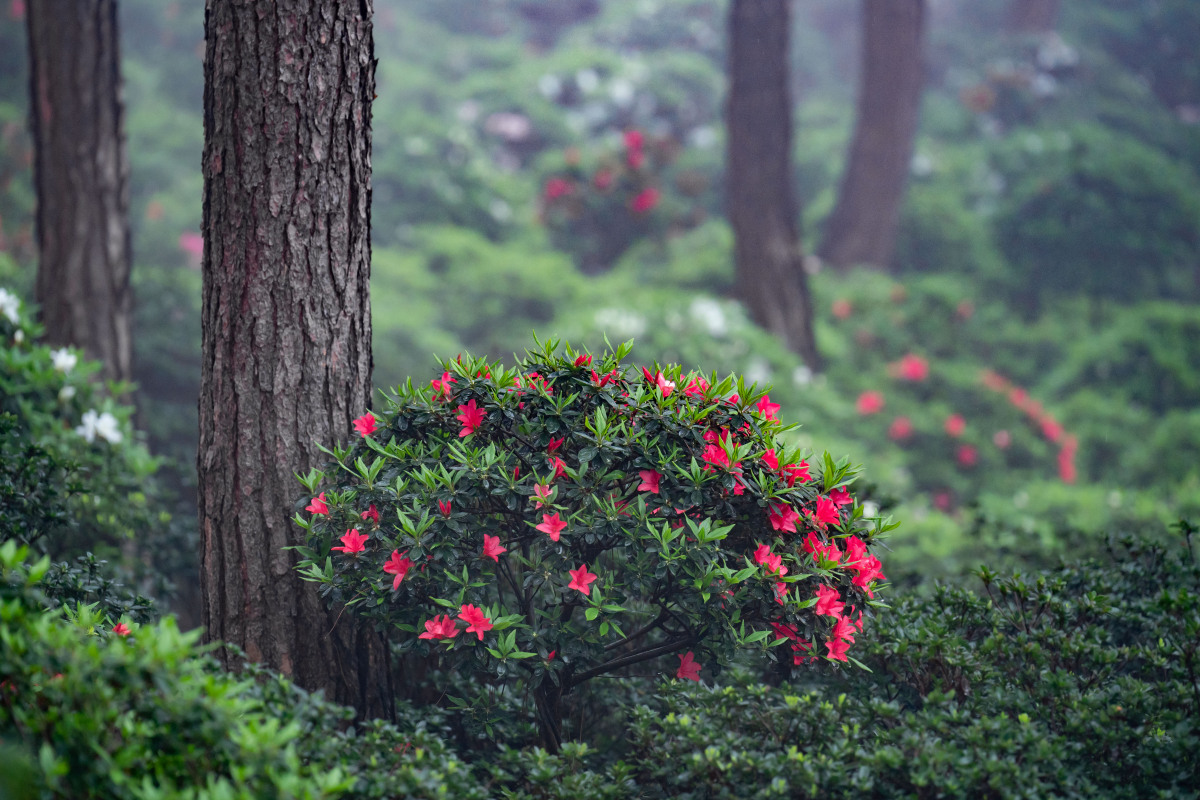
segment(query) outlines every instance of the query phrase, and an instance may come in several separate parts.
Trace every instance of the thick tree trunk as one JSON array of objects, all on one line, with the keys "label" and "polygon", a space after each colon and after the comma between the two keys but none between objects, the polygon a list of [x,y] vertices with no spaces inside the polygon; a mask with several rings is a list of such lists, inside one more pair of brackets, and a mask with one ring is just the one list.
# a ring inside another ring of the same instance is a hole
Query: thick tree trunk
[{"label": "thick tree trunk", "polygon": [[735,259],[739,291],[753,319],[800,355],[813,370],[821,368],[812,330],[812,307],[797,230],[799,212],[793,185],[792,162],[792,105],[788,86],[789,0],[734,0],[730,9],[729,90],[727,105],[727,210],[735,235]]},{"label": "thick tree trunk", "polygon": [[48,343],[76,346],[103,363],[105,378],[124,381],[131,378],[130,315],[131,311],[128,165],[124,147],[116,0],[34,0],[27,8],[30,63],[32,132],[35,152],[34,171],[37,199],[36,228],[40,254],[35,293]]},{"label": "thick tree trunk", "polygon": [[1059,10],[1059,0],[1013,0],[1009,9],[1008,26],[1011,31],[1019,33],[1048,33],[1054,31],[1057,25]]},{"label": "thick tree trunk", "polygon": [[924,81],[923,48],[926,8],[925,0],[863,0],[862,62],[855,129],[835,208],[829,217],[819,252],[822,259],[840,268],[861,264],[886,268],[892,259],[904,192],[910,167]]},{"label": "thick tree trunk", "polygon": [[392,716],[393,697],[384,638],[342,609],[327,612],[312,585],[298,579],[289,545],[299,544],[302,532],[288,520],[301,488],[293,476],[325,461],[315,445],[348,437],[352,420],[370,406],[372,360],[369,299],[371,103],[375,89],[371,2],[208,0],[206,18],[202,367],[198,469],[203,615],[207,638],[240,645],[252,659],[278,669],[308,689],[324,689],[329,699],[355,706],[362,715]]}]

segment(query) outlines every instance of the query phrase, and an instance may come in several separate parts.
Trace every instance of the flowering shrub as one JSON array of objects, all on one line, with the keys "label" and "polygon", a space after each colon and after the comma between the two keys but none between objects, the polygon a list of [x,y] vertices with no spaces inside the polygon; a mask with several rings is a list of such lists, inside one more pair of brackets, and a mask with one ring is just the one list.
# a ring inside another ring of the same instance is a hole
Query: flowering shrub
[{"label": "flowering shrub", "polygon": [[357,443],[333,449],[332,473],[314,471],[302,479],[311,494],[295,520],[309,532],[300,568],[329,598],[399,632],[399,648],[533,691],[543,740],[555,750],[561,738],[560,701],[571,689],[595,677],[655,659],[678,678],[699,680],[702,668],[715,672],[741,651],[754,650],[793,666],[822,660],[853,661],[848,652],[884,576],[870,545],[891,523],[866,521],[847,487],[859,471],[828,456],[813,464],[785,446],[777,404],[733,375],[720,381],[670,366],[634,371],[622,366],[629,344],[594,359],[548,341],[511,368],[466,357],[449,363],[426,387],[402,386],[383,414],[368,413],[356,421]]}]

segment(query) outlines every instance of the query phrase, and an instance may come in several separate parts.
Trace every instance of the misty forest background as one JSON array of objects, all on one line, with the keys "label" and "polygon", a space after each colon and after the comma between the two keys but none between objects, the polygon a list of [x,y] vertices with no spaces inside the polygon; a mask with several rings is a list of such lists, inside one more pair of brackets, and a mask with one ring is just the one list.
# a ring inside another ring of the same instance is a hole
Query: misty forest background
[{"label": "misty forest background", "polygon": [[[1194,1],[1040,3],[928,1],[924,27],[919,115],[895,235],[876,264],[843,263],[828,243],[854,128],[862,30],[859,2],[806,0],[793,4],[789,81],[794,107],[793,175],[819,364],[754,323],[735,264],[726,169],[727,3],[716,0],[375,0],[376,96],[372,111],[371,299],[375,388],[436,378],[435,357],[482,353],[509,363],[538,333],[594,350],[633,338],[632,363],[673,362],[769,385],[781,419],[802,423],[790,441],[867,467],[856,492],[869,513],[901,520],[880,556],[897,597],[940,597],[942,583],[971,586],[976,568],[1030,571],[1107,553],[1118,538],[1133,534],[1180,549],[1169,524],[1200,515],[1200,10]],[[204,31],[203,3],[120,0],[119,25],[131,198],[133,391],[122,396],[136,407],[132,483],[112,491],[138,498],[118,521],[137,536],[101,546],[68,536],[37,543],[56,559],[95,549],[188,629],[199,624],[196,458],[201,362]],[[0,6],[0,285],[32,303],[38,266],[25,2]],[[1054,7],[1049,18],[1014,19],[1014,8]],[[642,136],[636,165],[630,160],[630,131]]]}]

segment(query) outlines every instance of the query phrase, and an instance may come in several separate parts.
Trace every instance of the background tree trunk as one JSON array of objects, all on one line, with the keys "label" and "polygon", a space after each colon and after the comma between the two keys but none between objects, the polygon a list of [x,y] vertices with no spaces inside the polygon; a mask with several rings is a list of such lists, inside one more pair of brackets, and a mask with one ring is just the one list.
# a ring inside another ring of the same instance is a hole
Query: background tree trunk
[{"label": "background tree trunk", "polygon": [[862,59],[855,129],[835,207],[828,220],[819,253],[822,259],[842,269],[859,263],[884,268],[891,262],[917,127],[924,76],[922,56],[926,9],[925,0],[864,0],[862,7]]},{"label": "background tree trunk", "polygon": [[198,471],[203,617],[208,639],[230,642],[309,689],[324,689],[329,700],[354,705],[362,715],[390,716],[395,712],[384,638],[340,609],[327,613],[313,586],[298,579],[289,545],[299,544],[301,531],[288,519],[303,489],[293,476],[325,461],[315,445],[349,437],[352,419],[369,408],[372,364],[369,298],[371,103],[375,89],[371,2],[208,0],[206,18],[202,366]]},{"label": "background tree trunk", "polygon": [[1048,33],[1055,30],[1057,24],[1059,11],[1059,0],[1013,0],[1009,10],[1008,24],[1011,31],[1019,33]]},{"label": "background tree trunk", "polygon": [[36,232],[40,256],[34,291],[48,343],[76,346],[103,363],[105,378],[128,381],[131,376],[130,314],[131,310],[128,166],[124,147],[116,0],[37,0],[28,5],[32,137],[34,144],[34,179],[37,197]]},{"label": "background tree trunk", "polygon": [[792,106],[788,84],[790,13],[789,0],[733,0],[729,20],[729,85],[726,112],[728,148],[726,169],[728,215],[735,234],[735,255],[738,289],[753,319],[800,355],[813,370],[821,368],[812,330],[812,308],[797,231],[799,211],[793,184],[792,155]]}]

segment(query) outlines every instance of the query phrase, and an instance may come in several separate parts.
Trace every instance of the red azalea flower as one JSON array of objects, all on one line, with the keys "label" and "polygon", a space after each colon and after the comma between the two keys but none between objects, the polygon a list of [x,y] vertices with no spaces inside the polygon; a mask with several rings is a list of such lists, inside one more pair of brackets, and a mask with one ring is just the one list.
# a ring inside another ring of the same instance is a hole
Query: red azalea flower
[{"label": "red azalea flower", "polygon": [[371,412],[367,412],[365,415],[353,421],[353,426],[358,433],[364,437],[371,435],[377,430],[377,423],[376,419]]},{"label": "red azalea flower", "polygon": [[693,652],[689,651],[679,656],[680,664],[676,674],[676,678],[696,681],[700,680],[699,673],[702,667],[702,665],[695,661]]},{"label": "red azalea flower", "polygon": [[755,406],[760,413],[767,419],[773,421],[778,421],[776,414],[781,408],[780,404],[770,402],[769,395],[764,395]]},{"label": "red azalea flower", "polygon": [[818,601],[815,606],[815,613],[819,615],[828,615],[837,617],[841,616],[844,608],[844,604],[838,591],[823,584],[819,584],[817,592]]},{"label": "red azalea flower", "polygon": [[448,517],[451,515],[452,507],[451,501],[446,501],[438,500],[437,502],[439,510],[444,517]]},{"label": "red azalea flower", "polygon": [[555,456],[550,462],[550,467],[554,470],[554,474],[552,480],[556,480],[562,477],[565,473],[566,466],[562,458]]},{"label": "red azalea flower", "polygon": [[557,512],[553,514],[543,514],[543,522],[535,527],[538,530],[547,533],[554,542],[559,541],[562,531],[567,527],[568,523],[560,518]]},{"label": "red azalea flower", "polygon": [[895,441],[903,441],[909,438],[913,431],[913,427],[909,418],[905,416],[899,416],[894,419],[889,428],[888,433],[889,438]]},{"label": "red azalea flower", "polygon": [[430,382],[433,389],[433,399],[441,398],[448,399],[451,394],[450,384],[456,383],[456,379],[451,376],[449,372],[443,372],[441,379],[434,379]]},{"label": "red azalea flower", "polygon": [[419,635],[419,639],[452,639],[460,632],[456,626],[454,620],[447,615],[441,616],[436,616],[432,619],[425,622],[426,632]]},{"label": "red azalea flower", "polygon": [[648,491],[655,494],[659,494],[659,484],[660,480],[663,476],[655,470],[651,469],[649,470],[639,470],[639,476],[642,482],[637,486],[637,491]]},{"label": "red azalea flower", "polygon": [[112,627],[112,632],[123,637],[128,636],[133,632],[124,622],[120,622]]},{"label": "red azalea flower", "polygon": [[840,517],[838,511],[838,505],[831,499],[824,497],[819,497],[817,501],[815,516],[818,523],[822,525],[836,524],[840,524]]},{"label": "red azalea flower", "polygon": [[782,504],[770,505],[769,521],[774,530],[782,532],[796,532],[795,523],[799,522],[800,518],[799,513],[789,506]]},{"label": "red azalea flower", "polygon": [[472,398],[467,404],[458,406],[458,413],[456,417],[463,425],[459,433],[460,438],[468,436],[474,433],[486,417],[486,413],[483,409],[476,406],[476,401]]},{"label": "red azalea flower", "polygon": [[804,483],[811,479],[809,472],[810,465],[806,461],[802,461],[794,465],[790,464],[783,467],[783,471],[785,479],[789,488],[793,487],[797,481]]},{"label": "red azalea flower", "polygon": [[928,377],[929,371],[928,360],[911,353],[906,355],[898,362],[893,367],[895,374],[904,380],[916,382],[923,381]]},{"label": "red azalea flower", "polygon": [[965,432],[966,424],[965,420],[960,414],[953,414],[945,421],[945,429],[947,433],[953,437],[959,437]]},{"label": "red azalea flower", "polygon": [[830,498],[837,508],[847,505],[851,505],[853,500],[845,486],[843,486],[833,490],[830,494]]},{"label": "red azalea flower", "polygon": [[640,130],[632,129],[625,132],[623,136],[624,145],[627,150],[634,151],[642,150],[644,143],[644,136]]},{"label": "red azalea flower", "polygon": [[852,314],[852,305],[848,300],[842,299],[836,299],[832,305],[832,312],[834,317],[840,320],[845,320]]},{"label": "red azalea flower", "polygon": [[592,355],[582,354],[577,356],[574,362],[574,367],[586,366],[590,366],[592,361]]},{"label": "red azalea flower", "polygon": [[381,517],[375,505],[371,504],[367,511],[362,512],[361,517],[364,520],[370,520],[375,526],[379,525]]},{"label": "red azalea flower", "polygon": [[585,563],[578,568],[573,570],[567,570],[572,578],[567,588],[577,590],[586,595],[590,595],[590,584],[597,579],[597,575],[589,572]]},{"label": "red azalea flower", "polygon": [[328,508],[325,493],[321,492],[317,497],[313,498],[305,510],[315,514],[321,515],[328,514]]},{"label": "red azalea flower", "polygon": [[563,436],[558,438],[551,438],[548,443],[547,450],[548,454],[552,454],[564,443],[565,439]]},{"label": "red azalea flower", "polygon": [[770,470],[775,471],[779,471],[779,465],[777,456],[774,448],[765,451],[761,458]]},{"label": "red azalea flower", "polygon": [[878,413],[883,410],[885,403],[882,393],[875,391],[865,391],[857,398],[856,405],[857,412],[861,415],[870,415]]},{"label": "red azalea flower", "polygon": [[498,536],[492,536],[484,534],[484,541],[482,557],[489,557],[498,563],[498,558],[499,554],[506,552],[506,548],[500,545],[500,540]]},{"label": "red azalea flower", "polygon": [[397,590],[401,582],[414,563],[411,559],[407,558],[407,551],[402,554],[397,550],[394,550],[390,557],[389,561],[384,564],[383,571],[387,574],[395,575],[393,586],[393,591]]},{"label": "red azalea flower", "polygon": [[559,198],[567,196],[573,193],[574,187],[570,181],[560,177],[552,177],[546,181],[543,192],[543,195],[546,201],[553,201]]},{"label": "red azalea flower", "polygon": [[630,206],[631,210],[636,214],[643,214],[653,210],[658,203],[660,198],[660,193],[655,187],[647,187],[632,199]]},{"label": "red azalea flower", "polygon": [[851,645],[848,641],[834,639],[826,642],[828,653],[828,658],[845,662],[848,660],[845,654]]},{"label": "red azalea flower", "polygon": [[458,618],[469,624],[466,630],[469,633],[476,633],[478,640],[482,641],[485,632],[493,628],[493,626],[490,618],[486,617],[481,609],[473,605],[465,604],[461,608]]},{"label": "red azalea flower", "polygon": [[957,462],[964,467],[972,467],[976,465],[978,458],[978,453],[976,448],[972,445],[964,444],[959,447],[956,454]]},{"label": "red azalea flower", "polygon": [[357,529],[350,529],[339,540],[344,543],[342,547],[335,546],[330,549],[333,551],[340,551],[346,554],[351,555],[361,552],[365,550],[364,544],[369,537],[365,535],[360,534]]},{"label": "red azalea flower", "polygon": [[685,391],[685,395],[695,397],[702,397],[709,387],[708,383],[705,379],[697,377],[689,381]]},{"label": "red azalea flower", "polygon": [[547,502],[551,492],[551,487],[547,484],[535,484],[533,491],[537,499],[535,508],[540,508]]},{"label": "red azalea flower", "polygon": [[728,467],[729,463],[729,458],[723,447],[715,444],[709,444],[702,455],[702,459],[712,465]]}]

